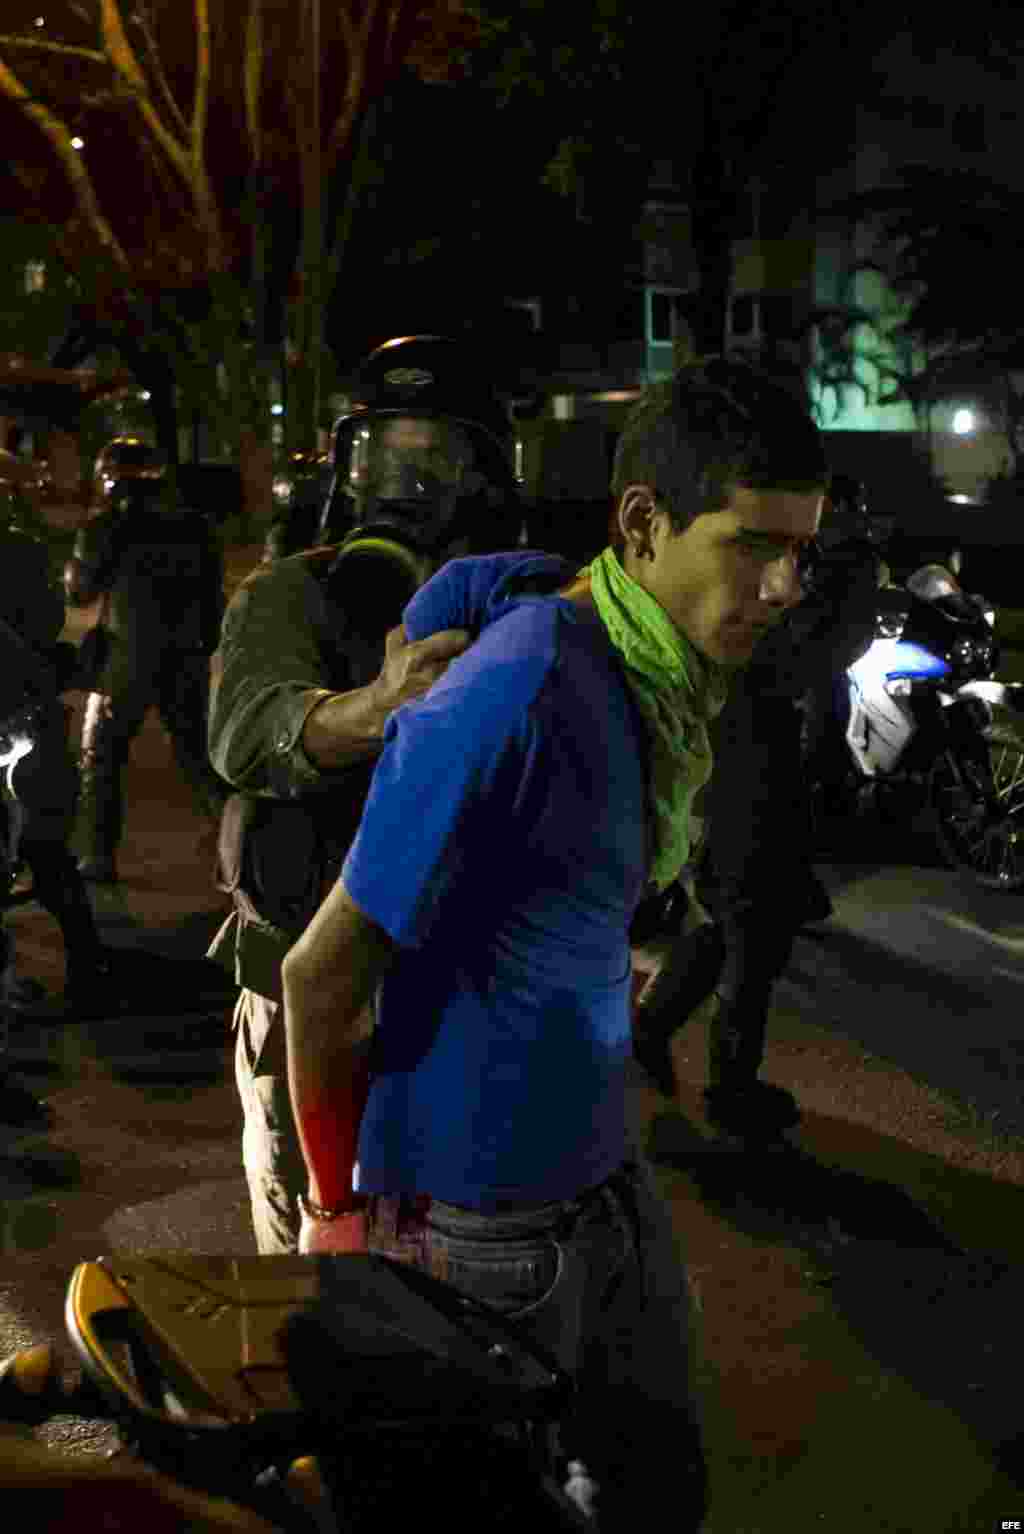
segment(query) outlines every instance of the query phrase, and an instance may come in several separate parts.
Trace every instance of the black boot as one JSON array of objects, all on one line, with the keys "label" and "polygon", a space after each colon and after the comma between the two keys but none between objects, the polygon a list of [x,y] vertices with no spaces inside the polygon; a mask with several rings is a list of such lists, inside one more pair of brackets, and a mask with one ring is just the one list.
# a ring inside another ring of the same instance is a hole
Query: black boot
[{"label": "black boot", "polygon": [[114,962],[108,949],[98,948],[88,952],[68,955],[64,997],[65,1011],[72,1020],[91,1021],[110,1017],[121,1010],[122,998],[116,979]]},{"label": "black boot", "polygon": [[115,860],[112,856],[102,857],[93,857],[87,856],[80,859],[77,866],[80,875],[86,882],[112,885],[118,883],[118,874]]},{"label": "black boot", "polygon": [[705,1109],[709,1122],[720,1130],[743,1139],[762,1140],[776,1138],[783,1131],[800,1123],[800,1110],[795,1098],[785,1089],[759,1080],[757,1074],[763,1060],[767,1020],[767,1005],[744,1006],[720,998],[719,1010],[709,1025],[708,1086],[704,1091]]},{"label": "black boot", "polygon": [[65,1008],[78,1019],[106,1016],[115,1005],[112,983],[113,967],[109,952],[101,943],[82,875],[69,851],[61,845],[31,841],[23,844],[24,855],[31,869],[38,901],[59,924],[65,947]]},{"label": "black boot", "polygon": [[828,890],[812,869],[808,867],[805,885],[799,894],[797,927],[827,921],[834,915],[834,909]]},{"label": "black boot", "polygon": [[52,1127],[55,1117],[53,1110],[46,1104],[38,1099],[25,1087],[11,1078],[5,1070],[0,1067],[0,1129],[31,1130],[40,1130]]},{"label": "black boot", "polygon": [[706,923],[674,944],[663,966],[646,986],[637,1002],[633,1026],[633,1054],[665,1096],[675,1096],[676,1084],[670,1050],[671,1039],[692,1013],[711,993],[718,979],[724,959],[724,947],[721,930],[715,923]]}]

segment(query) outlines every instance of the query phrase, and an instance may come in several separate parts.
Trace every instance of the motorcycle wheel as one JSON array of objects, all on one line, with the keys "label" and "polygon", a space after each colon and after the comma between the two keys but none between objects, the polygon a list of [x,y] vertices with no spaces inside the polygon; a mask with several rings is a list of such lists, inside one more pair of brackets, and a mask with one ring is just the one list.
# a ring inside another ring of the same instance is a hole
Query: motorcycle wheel
[{"label": "motorcycle wheel", "polygon": [[935,838],[946,861],[986,888],[1010,892],[1024,888],[1024,737],[1007,724],[996,722],[984,733],[989,763],[973,759],[968,752],[951,749],[939,756],[931,767],[928,783],[928,800]]}]

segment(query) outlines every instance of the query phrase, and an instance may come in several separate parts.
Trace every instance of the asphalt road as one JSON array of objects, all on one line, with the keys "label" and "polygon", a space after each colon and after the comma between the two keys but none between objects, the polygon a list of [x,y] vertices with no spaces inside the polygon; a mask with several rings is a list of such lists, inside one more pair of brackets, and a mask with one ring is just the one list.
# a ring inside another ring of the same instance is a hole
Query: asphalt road
[{"label": "asphalt road", "polygon": [[793,960],[778,990],[778,1000],[961,1103],[982,1120],[1007,1133],[1024,1135],[1024,895],[988,891],[940,867],[841,865],[823,870],[837,913],[832,921],[799,937]]}]

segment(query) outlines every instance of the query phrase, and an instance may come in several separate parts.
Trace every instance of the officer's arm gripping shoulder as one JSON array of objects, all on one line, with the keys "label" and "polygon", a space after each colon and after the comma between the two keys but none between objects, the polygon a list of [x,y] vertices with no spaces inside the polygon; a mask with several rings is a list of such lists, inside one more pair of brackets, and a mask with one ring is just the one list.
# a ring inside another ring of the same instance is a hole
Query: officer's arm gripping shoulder
[{"label": "officer's arm gripping shoulder", "polygon": [[224,616],[220,645],[212,660],[209,720],[209,752],[216,771],[239,790],[288,798],[330,790],[338,785],[338,774],[372,758],[379,749],[383,725],[369,705],[373,688],[339,690],[324,650],[326,616],[322,610],[315,580],[285,567],[262,566],[247,579],[231,601]]}]

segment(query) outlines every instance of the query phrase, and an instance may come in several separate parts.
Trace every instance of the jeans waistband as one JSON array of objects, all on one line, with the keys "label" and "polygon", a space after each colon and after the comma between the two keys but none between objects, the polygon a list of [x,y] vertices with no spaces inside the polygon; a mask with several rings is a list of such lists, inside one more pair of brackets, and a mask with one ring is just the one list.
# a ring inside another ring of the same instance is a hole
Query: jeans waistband
[{"label": "jeans waistband", "polygon": [[446,1203],[432,1198],[427,1219],[428,1226],[438,1230],[442,1235],[446,1233],[470,1236],[478,1231],[494,1238],[512,1238],[522,1234],[552,1231],[571,1221],[591,1203],[596,1200],[621,1173],[620,1168],[606,1179],[572,1198],[533,1205],[510,1204],[492,1212]]}]

